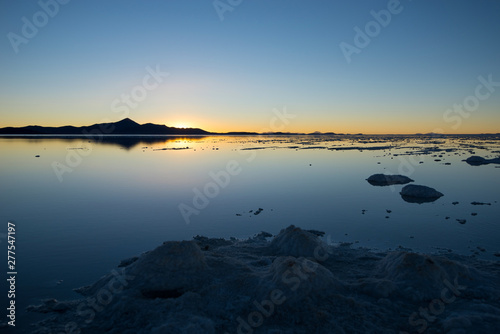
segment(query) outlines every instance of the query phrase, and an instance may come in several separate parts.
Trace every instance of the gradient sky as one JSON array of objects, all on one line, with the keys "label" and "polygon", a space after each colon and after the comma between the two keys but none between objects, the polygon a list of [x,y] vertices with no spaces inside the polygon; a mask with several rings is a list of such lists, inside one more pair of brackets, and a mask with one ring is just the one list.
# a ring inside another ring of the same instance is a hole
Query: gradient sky
[{"label": "gradient sky", "polygon": [[[430,0],[402,0],[387,25],[374,32],[369,44],[353,53],[349,64],[340,47],[342,42],[355,46],[355,26],[364,29],[374,18],[369,12],[386,10],[392,1],[242,0],[240,4],[223,13],[222,21],[211,0],[151,0],[147,1],[109,0],[73,0],[59,7],[59,11],[44,24],[39,1],[0,1],[0,126],[49,125],[87,125],[105,121],[115,121],[127,116],[140,123],[152,122],[175,126],[199,127],[211,131],[260,131],[276,124],[281,131],[299,132],[328,131],[351,133],[407,133],[426,132],[463,133],[500,132],[500,1]],[[147,91],[147,96],[132,107],[121,102],[122,95],[140,91],[148,67],[170,73],[157,88]],[[42,27],[15,51],[11,40],[14,33],[23,38],[24,17],[33,24],[34,16]],[[287,123],[273,122],[273,109],[284,110],[296,116]],[[497,87],[479,89],[482,99],[474,98],[481,76],[499,83]],[[453,112],[453,104],[471,103],[471,111]],[[57,0],[41,0],[41,3],[52,3]]]}]

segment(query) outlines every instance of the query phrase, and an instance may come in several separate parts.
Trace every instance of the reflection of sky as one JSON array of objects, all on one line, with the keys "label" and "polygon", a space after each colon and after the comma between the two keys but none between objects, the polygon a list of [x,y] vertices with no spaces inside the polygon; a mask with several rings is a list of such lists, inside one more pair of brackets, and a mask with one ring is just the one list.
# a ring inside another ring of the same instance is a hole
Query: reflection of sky
[{"label": "reflection of sky", "polygon": [[[129,2],[88,0],[79,2],[73,1],[61,7],[58,14],[15,54],[7,38],[0,42],[1,63],[0,100],[1,126],[44,125],[89,125],[105,119],[118,120],[123,114],[111,111],[111,102],[141,83],[148,66],[159,66],[171,75],[127,116],[141,123],[151,122],[200,127],[213,131],[255,131],[268,126],[272,108],[286,107],[297,116],[296,121],[288,125],[286,131],[304,132],[321,131],[377,133],[404,133],[429,132],[441,127],[446,132],[497,132],[499,97],[498,91],[467,118],[459,129],[453,129],[442,118],[444,111],[473,93],[478,83],[477,76],[493,74],[494,81],[499,81],[498,63],[500,44],[496,34],[500,30],[499,3],[495,1],[446,0],[437,2],[423,1],[401,1],[402,11],[358,54],[354,54],[352,63],[348,65],[339,47],[340,42],[354,44],[354,26],[363,27],[373,19],[369,12],[387,9],[387,1],[317,1],[313,3],[298,0],[246,1],[225,15],[226,19],[221,23],[211,1],[133,1]],[[31,18],[40,8],[37,1],[12,1],[0,4],[0,31],[4,37],[10,32],[20,33],[23,17]]]},{"label": "reflection of sky", "polygon": [[[359,245],[386,249],[400,245],[426,251],[439,247],[449,247],[467,255],[478,246],[486,248],[489,257],[498,250],[499,225],[495,224],[498,219],[498,169],[493,165],[473,167],[461,161],[470,155],[468,147],[442,155],[442,162],[435,162],[436,157],[425,155],[414,159],[417,163],[407,167],[408,156],[393,156],[411,149],[384,151],[357,151],[299,150],[282,148],[246,151],[239,150],[242,144],[246,147],[302,145],[281,137],[266,144],[264,137],[256,138],[207,137],[203,138],[170,140],[145,146],[137,145],[128,150],[119,145],[89,143],[81,140],[46,140],[0,139],[1,158],[0,163],[0,221],[16,221],[19,252],[19,271],[40,273],[36,281],[24,281],[26,293],[43,294],[63,298],[63,291],[52,291],[43,284],[52,280],[64,279],[71,288],[91,282],[123,259],[154,247],[166,240],[189,239],[196,234],[224,237],[247,237],[264,230],[273,233],[291,224],[324,231],[335,241],[359,241]],[[398,194],[402,186],[373,187],[365,179],[373,173],[396,173],[405,165],[406,173],[419,184],[433,187],[446,195],[435,202],[420,205],[404,202]],[[192,216],[190,225],[186,225],[177,207],[181,203],[192,205],[194,187],[201,190],[212,180],[208,173],[224,170],[228,162],[234,160],[242,168],[199,215]],[[59,182],[50,165],[55,161],[65,163],[69,155],[79,151],[67,149],[81,147],[91,144],[92,151]],[[360,145],[349,141],[323,143],[325,146]],[[471,206],[472,201],[491,202],[492,206]],[[158,151],[153,149],[187,147],[191,149]],[[257,216],[248,212],[260,208],[265,210]],[[475,148],[476,154],[484,156],[491,153]],[[466,225],[460,225],[455,219],[467,219]],[[411,141],[405,146],[416,146]]]}]

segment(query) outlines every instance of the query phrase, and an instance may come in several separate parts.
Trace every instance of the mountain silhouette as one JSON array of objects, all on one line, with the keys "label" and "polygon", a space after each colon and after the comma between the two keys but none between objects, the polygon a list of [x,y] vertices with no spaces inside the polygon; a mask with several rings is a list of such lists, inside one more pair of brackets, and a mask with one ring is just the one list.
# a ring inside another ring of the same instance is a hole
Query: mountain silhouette
[{"label": "mountain silhouette", "polygon": [[36,135],[199,135],[210,134],[210,132],[197,128],[177,128],[164,125],[148,123],[142,125],[128,118],[112,123],[100,123],[87,126],[77,127],[73,126],[51,127],[33,126],[33,125],[22,127],[6,127],[0,129],[0,134]]}]

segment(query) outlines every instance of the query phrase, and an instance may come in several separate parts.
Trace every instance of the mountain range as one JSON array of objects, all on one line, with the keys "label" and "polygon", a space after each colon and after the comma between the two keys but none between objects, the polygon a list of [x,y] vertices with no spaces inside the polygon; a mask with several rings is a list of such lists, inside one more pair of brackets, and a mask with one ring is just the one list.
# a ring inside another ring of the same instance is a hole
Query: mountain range
[{"label": "mountain range", "polygon": [[152,123],[140,124],[128,118],[126,118],[120,121],[112,123],[99,123],[88,126],[74,127],[76,126],[46,127],[33,125],[22,127],[10,127],[0,128],[0,134],[21,135],[87,135],[91,134],[118,135],[205,135],[211,133],[198,128],[183,128],[169,127],[165,125],[154,124]]},{"label": "mountain range", "polygon": [[[197,128],[182,128],[170,127],[163,125],[150,123],[140,124],[128,118],[112,123],[100,123],[87,126],[76,127],[74,126],[48,127],[33,125],[22,127],[8,127],[0,128],[0,135],[70,135],[74,136],[103,135],[259,135],[259,132],[232,132],[220,133],[210,132]],[[304,133],[298,133],[268,132],[260,135],[304,135]],[[336,134],[331,132],[326,133],[314,132],[309,135],[331,135]]]}]

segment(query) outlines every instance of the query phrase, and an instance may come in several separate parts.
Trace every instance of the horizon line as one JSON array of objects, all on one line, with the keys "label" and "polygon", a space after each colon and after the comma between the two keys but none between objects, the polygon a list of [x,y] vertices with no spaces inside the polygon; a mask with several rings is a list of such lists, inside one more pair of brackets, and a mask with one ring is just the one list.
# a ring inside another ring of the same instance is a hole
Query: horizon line
[{"label": "horizon line", "polygon": [[[245,131],[236,131],[214,132],[198,127],[180,127],[170,126],[166,124],[159,124],[150,122],[142,123],[142,124],[135,121],[128,117],[126,117],[115,122],[111,121],[109,122],[95,123],[88,125],[69,125],[69,124],[58,126],[45,126],[33,124],[15,127],[16,126],[8,126],[0,128],[0,129],[11,128],[18,129],[28,127],[54,128],[73,127],[77,128],[94,126],[104,124],[114,124],[128,120],[141,126],[147,124],[160,125],[179,130],[201,130],[207,132],[207,135],[348,135],[352,136],[361,135],[371,135],[375,136],[386,135],[403,135],[442,136],[465,135],[500,135],[500,132],[488,132],[466,133],[453,133],[431,132],[394,133],[376,133],[348,132],[325,131],[301,132],[293,132],[273,131],[269,132]],[[62,136],[79,136],[79,134],[0,134],[0,137],[6,136],[10,137],[15,136],[49,136],[53,135]],[[107,136],[128,136],[138,136],[142,135],[155,136],[182,136],[183,134],[146,134],[101,134]],[[190,136],[195,135],[204,135],[202,134],[184,134],[184,135]]]}]

